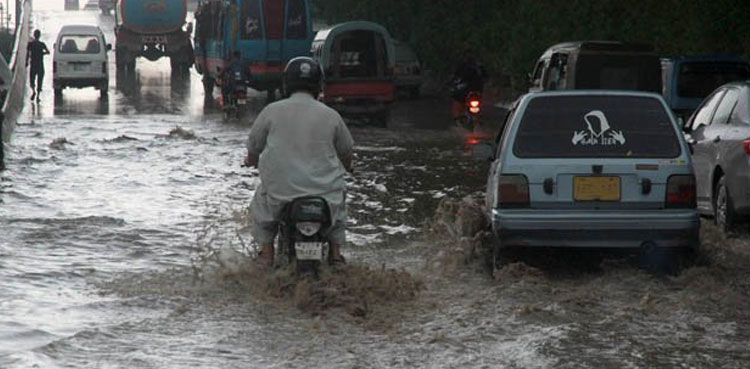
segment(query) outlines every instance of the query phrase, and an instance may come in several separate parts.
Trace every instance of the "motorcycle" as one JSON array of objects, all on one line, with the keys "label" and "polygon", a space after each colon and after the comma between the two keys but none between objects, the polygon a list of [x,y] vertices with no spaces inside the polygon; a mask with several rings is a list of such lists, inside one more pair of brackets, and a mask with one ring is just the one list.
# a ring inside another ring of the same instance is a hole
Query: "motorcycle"
[{"label": "motorcycle", "polygon": [[464,105],[464,113],[461,118],[461,122],[462,127],[472,132],[479,128],[480,124],[479,118],[479,114],[481,110],[481,94],[476,91],[471,91],[466,95]]},{"label": "motorcycle", "polygon": [[448,88],[449,94],[454,101],[453,113],[456,120],[456,125],[472,132],[479,127],[479,114],[481,110],[481,92],[469,89],[468,84],[460,78],[455,78],[449,82]]},{"label": "motorcycle", "polygon": [[328,203],[324,198],[316,196],[308,196],[295,199],[285,206],[280,223],[279,244],[280,252],[286,256],[289,264],[294,264],[298,275],[304,275],[318,278],[321,265],[325,262],[331,264],[330,244],[327,237],[327,232],[332,224],[331,212]]},{"label": "motorcycle", "polygon": [[[247,87],[248,81],[246,81],[241,72],[236,71],[226,78],[231,78],[233,82],[231,90],[227,97],[222,93],[221,105],[223,116],[223,120],[228,121],[233,118],[235,119],[239,119],[244,108],[247,104]],[[229,82],[225,80],[220,83],[226,83]]]}]

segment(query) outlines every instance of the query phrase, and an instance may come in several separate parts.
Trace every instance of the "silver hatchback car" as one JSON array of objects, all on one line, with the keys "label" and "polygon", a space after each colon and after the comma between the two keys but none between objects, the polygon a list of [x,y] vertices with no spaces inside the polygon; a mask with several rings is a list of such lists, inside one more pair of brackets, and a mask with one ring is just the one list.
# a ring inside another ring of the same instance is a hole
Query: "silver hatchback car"
[{"label": "silver hatchback car", "polygon": [[512,107],[499,138],[497,152],[489,171],[486,199],[489,219],[497,241],[494,254],[496,267],[502,264],[502,249],[512,247],[568,247],[631,248],[637,250],[678,250],[693,251],[699,244],[699,218],[696,208],[696,184],[689,149],[679,128],[662,97],[652,93],[607,90],[589,91],[567,91],[532,93],[522,96]]}]

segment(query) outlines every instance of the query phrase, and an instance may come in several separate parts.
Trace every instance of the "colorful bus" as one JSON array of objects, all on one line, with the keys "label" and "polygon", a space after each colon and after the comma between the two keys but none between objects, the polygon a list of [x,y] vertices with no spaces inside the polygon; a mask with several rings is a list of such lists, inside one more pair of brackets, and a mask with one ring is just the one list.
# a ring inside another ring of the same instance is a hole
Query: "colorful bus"
[{"label": "colorful bus", "polygon": [[274,98],[275,90],[281,88],[281,74],[287,61],[296,56],[308,55],[313,40],[312,20],[309,0],[207,0],[200,3],[195,13],[196,24],[194,40],[195,48],[195,65],[198,73],[202,75],[207,98],[212,95],[215,82],[221,71],[229,62],[234,50],[240,51],[243,60],[248,64],[252,77],[250,86],[256,90],[268,92],[270,98]]}]

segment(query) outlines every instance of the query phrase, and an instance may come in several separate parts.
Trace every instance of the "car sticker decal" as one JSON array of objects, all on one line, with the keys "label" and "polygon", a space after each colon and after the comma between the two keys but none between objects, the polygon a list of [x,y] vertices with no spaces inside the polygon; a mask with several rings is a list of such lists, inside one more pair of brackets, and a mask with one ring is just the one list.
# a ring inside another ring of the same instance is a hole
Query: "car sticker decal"
[{"label": "car sticker decal", "polygon": [[603,112],[599,110],[592,110],[583,117],[586,124],[587,130],[575,131],[571,141],[573,145],[600,145],[604,146],[617,145],[624,145],[626,140],[621,130],[617,132],[611,128],[607,119]]}]

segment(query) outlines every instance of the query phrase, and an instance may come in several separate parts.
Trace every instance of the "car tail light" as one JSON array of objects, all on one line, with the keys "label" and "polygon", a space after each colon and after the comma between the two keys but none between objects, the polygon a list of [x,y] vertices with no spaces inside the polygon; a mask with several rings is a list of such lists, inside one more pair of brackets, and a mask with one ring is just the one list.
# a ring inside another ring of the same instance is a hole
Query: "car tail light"
[{"label": "car tail light", "polygon": [[666,206],[668,208],[696,208],[696,183],[694,175],[674,175],[669,177],[667,183]]},{"label": "car tail light", "polygon": [[105,74],[107,73],[107,66],[106,62],[102,62],[102,73]]},{"label": "car tail light", "polygon": [[53,62],[53,73],[56,73],[57,71],[57,62]]},{"label": "car tail light", "polygon": [[471,113],[475,114],[479,113],[481,104],[480,100],[475,98],[471,98],[468,102],[469,110]]},{"label": "car tail light", "polygon": [[498,199],[498,205],[501,207],[528,207],[530,201],[528,179],[523,175],[501,175],[499,179],[498,191],[497,195]]},{"label": "car tail light", "polygon": [[745,139],[743,143],[744,153],[749,156],[750,156],[750,139]]}]

